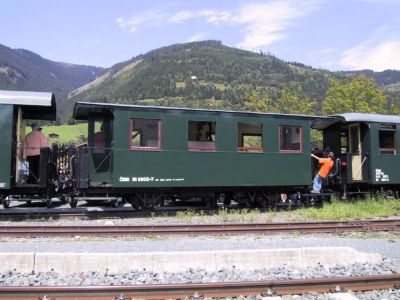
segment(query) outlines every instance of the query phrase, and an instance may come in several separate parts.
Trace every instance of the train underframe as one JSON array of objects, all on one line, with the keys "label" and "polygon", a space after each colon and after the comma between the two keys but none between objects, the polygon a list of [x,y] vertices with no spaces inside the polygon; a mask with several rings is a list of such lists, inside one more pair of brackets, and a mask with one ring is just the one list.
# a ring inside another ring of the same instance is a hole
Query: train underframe
[{"label": "train underframe", "polygon": [[150,211],[168,205],[202,207],[210,209],[216,209],[221,206],[243,208],[254,208],[267,209],[279,207],[295,207],[319,205],[335,198],[344,200],[361,199],[369,196],[393,199],[400,196],[400,185],[373,186],[368,184],[354,184],[346,186],[331,186],[327,185],[322,193],[318,194],[309,193],[309,186],[286,187],[223,188],[208,187],[202,188],[175,188],[153,189],[119,189],[107,187],[103,188],[98,187],[71,191],[63,190],[57,192],[54,188],[50,189],[21,188],[15,189],[7,193],[0,195],[0,200],[4,208],[8,208],[12,201],[32,202],[37,201],[45,202],[48,208],[52,207],[55,200],[67,203],[74,209],[79,201],[100,202],[109,202],[112,207],[116,207],[122,202],[130,203],[136,211]]}]

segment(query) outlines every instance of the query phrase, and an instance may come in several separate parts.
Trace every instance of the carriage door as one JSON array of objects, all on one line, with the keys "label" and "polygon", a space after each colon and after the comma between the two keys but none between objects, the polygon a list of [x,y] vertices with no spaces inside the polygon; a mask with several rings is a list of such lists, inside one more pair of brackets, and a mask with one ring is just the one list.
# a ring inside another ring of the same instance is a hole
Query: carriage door
[{"label": "carriage door", "polygon": [[90,182],[95,186],[97,182],[102,184],[111,182],[112,162],[111,156],[113,155],[111,146],[112,138],[112,119],[105,115],[90,115],[88,125],[89,135],[88,139],[89,145],[89,157],[91,158],[89,168],[90,172],[89,177]]},{"label": "carriage door", "polygon": [[352,180],[355,181],[360,181],[363,179],[362,176],[362,166],[361,145],[360,132],[360,128],[359,124],[354,124],[349,126],[349,141],[350,151],[352,159]]}]

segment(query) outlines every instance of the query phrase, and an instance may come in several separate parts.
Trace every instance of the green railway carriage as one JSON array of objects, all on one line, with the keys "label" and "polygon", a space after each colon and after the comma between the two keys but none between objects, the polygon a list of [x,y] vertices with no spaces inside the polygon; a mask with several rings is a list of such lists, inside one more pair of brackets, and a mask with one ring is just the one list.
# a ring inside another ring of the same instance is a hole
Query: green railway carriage
[{"label": "green railway carriage", "polygon": [[[34,185],[24,180],[25,162],[22,157],[22,142],[25,135],[25,126],[34,120],[54,120],[56,116],[56,105],[54,96],[50,93],[0,91],[0,199],[6,208],[10,201],[23,201],[42,200],[50,207],[52,199],[69,200],[73,208],[79,200],[111,200],[115,205],[122,197],[139,210],[150,209],[166,201],[199,199],[213,207],[220,201],[227,205],[233,200],[248,206],[287,205],[316,202],[336,194],[343,197],[353,194],[357,195],[383,189],[387,196],[394,196],[400,187],[400,158],[398,152],[400,145],[400,116],[393,116],[353,113],[325,117],[296,115],[159,107],[79,102],[75,104],[73,115],[75,120],[88,122],[88,141],[83,144],[65,148],[54,146],[52,150],[41,149],[39,177]],[[324,185],[324,193],[316,195],[309,192],[315,168],[311,158],[311,128],[322,130],[324,150],[318,152],[321,157],[331,150],[336,154],[335,166]]]},{"label": "green railway carriage", "polygon": [[364,193],[373,190],[382,190],[389,195],[393,195],[398,189],[400,185],[400,155],[398,151],[400,148],[400,116],[354,113],[347,113],[334,116],[329,120],[319,120],[314,124],[314,128],[322,130],[324,135],[324,148],[328,148],[338,154],[342,163],[340,174],[342,189],[344,193]]},{"label": "green railway carriage", "polygon": [[[302,191],[310,185],[312,177],[310,158],[311,147],[310,138],[311,124],[320,117],[293,115],[173,108],[93,103],[76,103],[73,116],[76,120],[87,120],[89,124],[88,147],[80,149],[78,163],[82,171],[80,176],[88,179],[81,181],[80,189],[101,189],[111,188],[116,192],[129,193],[135,201],[145,205],[151,205],[166,194],[178,193],[180,198],[193,196],[193,191],[207,194],[212,197],[221,193],[233,195],[237,198],[243,197],[250,201],[262,200],[279,195],[284,191],[296,189]],[[104,135],[100,140],[102,144],[98,144],[98,134]],[[101,126],[103,131],[98,131]]]},{"label": "green railway carriage", "polygon": [[[33,120],[56,120],[56,104],[54,95],[52,93],[34,92],[8,91],[0,91],[0,130],[1,134],[0,143],[0,195],[12,193],[17,194],[47,194],[48,190],[47,169],[41,173],[42,179],[40,184],[27,184],[23,179],[23,173],[20,171],[28,170],[22,156],[22,147],[25,134],[26,124],[27,121],[33,122]],[[49,157],[44,154],[41,158],[41,165],[44,166]],[[4,206],[8,206],[9,201],[3,201]]]}]

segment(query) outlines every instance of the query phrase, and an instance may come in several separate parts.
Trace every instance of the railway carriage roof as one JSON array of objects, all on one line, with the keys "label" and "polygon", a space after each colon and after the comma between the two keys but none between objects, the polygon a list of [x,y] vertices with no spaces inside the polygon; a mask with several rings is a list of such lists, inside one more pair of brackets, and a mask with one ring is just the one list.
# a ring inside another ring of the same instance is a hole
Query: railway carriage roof
[{"label": "railway carriage roof", "polygon": [[328,127],[337,123],[361,123],[359,122],[368,123],[381,123],[400,124],[400,116],[392,115],[373,114],[361,113],[343,113],[345,114],[332,115],[329,119],[325,119],[317,120],[313,126],[314,129],[318,129],[322,130]]},{"label": "railway carriage roof", "polygon": [[102,103],[84,102],[76,102],[74,109],[73,118],[80,120],[86,120],[89,113],[103,113],[109,111],[113,109],[124,110],[133,110],[156,111],[177,111],[199,113],[229,114],[242,115],[255,116],[266,115],[264,116],[280,117],[297,119],[316,120],[328,120],[332,119],[328,117],[292,114],[267,113],[244,111],[218,110],[203,109],[170,107],[154,106],[133,105],[117,104]]},{"label": "railway carriage roof", "polygon": [[0,104],[16,105],[24,107],[24,117],[30,119],[55,120],[56,116],[56,104],[54,95],[52,93],[40,92],[16,91],[12,91],[0,90]]}]

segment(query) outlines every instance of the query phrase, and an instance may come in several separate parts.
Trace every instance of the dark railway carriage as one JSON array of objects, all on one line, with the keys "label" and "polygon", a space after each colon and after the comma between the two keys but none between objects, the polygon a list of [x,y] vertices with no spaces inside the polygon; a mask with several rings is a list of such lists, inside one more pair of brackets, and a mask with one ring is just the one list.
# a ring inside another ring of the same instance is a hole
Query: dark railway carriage
[{"label": "dark railway carriage", "polygon": [[22,146],[26,131],[26,121],[41,120],[56,120],[56,105],[54,95],[50,93],[10,91],[0,91],[0,130],[1,134],[0,143],[0,195],[7,195],[3,200],[3,204],[6,208],[12,199],[10,194],[17,195],[18,199],[21,198],[20,195],[28,196],[29,199],[34,199],[28,195],[35,195],[40,199],[45,199],[50,201],[51,197],[49,186],[52,184],[49,164],[51,160],[51,155],[50,151],[42,151],[40,159],[40,177],[37,184],[27,184],[24,178],[24,172],[28,172],[28,168],[22,157]]},{"label": "dark railway carriage", "polygon": [[89,124],[88,147],[81,147],[78,152],[76,176],[79,191],[86,194],[111,192],[115,194],[125,195],[134,206],[142,209],[151,207],[166,199],[184,199],[200,197],[214,203],[218,199],[236,199],[236,201],[256,204],[286,200],[288,192],[306,192],[312,177],[310,158],[311,147],[310,138],[310,127],[315,120],[325,118],[296,115],[272,114],[173,108],[87,103],[76,103],[73,117],[78,120],[87,120]]},{"label": "dark railway carriage", "polygon": [[398,138],[400,133],[400,116],[354,113],[347,113],[335,116],[328,120],[318,120],[313,127],[317,129],[323,130],[324,140],[324,148],[334,151],[341,161],[340,171],[333,187],[336,190],[342,190],[342,197],[351,194],[362,194],[380,190],[384,192],[387,196],[394,196],[400,185],[400,156],[398,152],[400,148],[400,139]]},{"label": "dark railway carriage", "polygon": [[[65,149],[54,146],[52,150],[41,149],[39,177],[36,184],[27,184],[23,176],[27,170],[22,157],[22,147],[26,124],[35,120],[54,120],[56,116],[55,98],[49,93],[18,92],[0,91],[0,198],[5,208],[12,200],[20,201],[43,200],[50,208],[52,199],[69,200],[73,208],[79,200],[110,200],[116,204],[122,197],[139,210],[150,209],[167,201],[184,201],[198,199],[214,208],[219,200],[227,205],[233,200],[248,206],[265,206],[311,204],[335,194],[342,197],[363,195],[372,191],[382,191],[391,198],[399,191],[400,183],[399,131],[400,117],[353,113],[327,117],[175,108],[76,102],[73,117],[77,120],[88,121],[88,142],[74,147]],[[317,195],[308,193],[315,169],[310,157],[311,147],[310,128],[322,130],[324,151],[318,151],[322,156],[327,151],[333,151],[336,155],[335,166],[325,184],[325,192]]]}]

